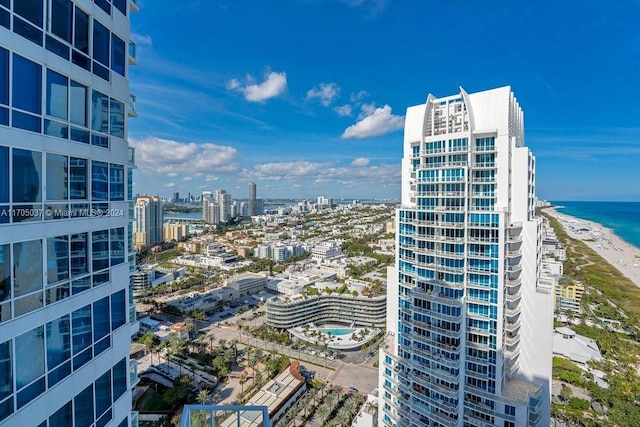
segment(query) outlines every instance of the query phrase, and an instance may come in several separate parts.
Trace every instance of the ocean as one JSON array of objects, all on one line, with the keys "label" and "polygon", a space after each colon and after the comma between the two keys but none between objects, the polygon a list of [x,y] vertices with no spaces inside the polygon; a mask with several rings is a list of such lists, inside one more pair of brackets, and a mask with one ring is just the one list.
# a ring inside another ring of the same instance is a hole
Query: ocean
[{"label": "ocean", "polygon": [[605,227],[613,230],[615,234],[628,243],[640,248],[640,202],[589,202],[567,201],[553,201],[552,204],[557,207],[558,211],[565,214],[598,223]]}]

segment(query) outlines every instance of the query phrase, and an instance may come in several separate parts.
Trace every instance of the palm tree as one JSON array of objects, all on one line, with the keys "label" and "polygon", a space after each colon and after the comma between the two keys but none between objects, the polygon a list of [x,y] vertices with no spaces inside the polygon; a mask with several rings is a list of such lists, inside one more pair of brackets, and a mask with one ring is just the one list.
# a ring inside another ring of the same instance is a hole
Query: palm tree
[{"label": "palm tree", "polygon": [[207,336],[208,339],[210,344],[210,353],[213,353],[213,344],[215,340],[215,336],[212,334]]},{"label": "palm tree", "polygon": [[196,400],[202,404],[203,406],[209,397],[209,394],[207,390],[206,389],[202,389],[197,395],[197,396]]}]

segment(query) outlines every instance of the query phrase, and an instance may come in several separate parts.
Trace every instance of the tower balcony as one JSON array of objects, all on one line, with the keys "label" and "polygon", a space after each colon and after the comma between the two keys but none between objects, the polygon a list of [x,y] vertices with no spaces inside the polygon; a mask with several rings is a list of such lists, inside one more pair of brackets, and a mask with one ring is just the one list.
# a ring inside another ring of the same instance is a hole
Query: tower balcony
[{"label": "tower balcony", "polygon": [[[412,289],[412,295],[420,297],[430,301],[453,307],[462,307],[463,303],[461,299],[450,297],[445,296],[445,294],[441,292],[437,292],[429,290],[422,290],[417,287]],[[455,286],[451,288],[458,289],[462,289],[462,285],[461,287]]]},{"label": "tower balcony", "polygon": [[512,347],[516,345],[520,342],[520,335],[518,334],[513,336],[507,335],[504,338],[504,342],[506,346]]},{"label": "tower balcony", "polygon": [[412,311],[420,313],[425,314],[434,318],[451,322],[457,323],[461,322],[462,318],[461,316],[456,316],[448,315],[443,313],[439,313],[436,311],[423,308],[416,307],[412,307]]},{"label": "tower balcony", "polygon": [[516,249],[518,250],[507,250],[506,252],[506,256],[510,258],[513,258],[518,257],[522,255],[522,250],[520,249]]},{"label": "tower balcony", "polygon": [[139,8],[137,2],[138,4],[138,0],[131,0],[129,1],[130,5],[130,11],[133,12],[139,12],[140,9]]},{"label": "tower balcony", "polygon": [[519,291],[512,294],[508,293],[505,294],[505,299],[507,302],[508,303],[517,303],[521,298],[521,291],[520,293]]},{"label": "tower balcony", "polygon": [[132,41],[130,41],[128,45],[128,61],[129,65],[138,65],[137,56],[137,48],[136,44]]},{"label": "tower balcony", "polygon": [[128,117],[137,117],[138,115],[136,109],[136,96],[131,94],[130,93],[127,107],[127,111]]},{"label": "tower balcony", "polygon": [[509,318],[514,318],[518,316],[521,312],[521,308],[520,305],[519,305],[514,308],[505,308],[504,313],[505,311],[505,315]]},{"label": "tower balcony", "polygon": [[515,333],[521,325],[519,320],[515,320],[517,321],[509,322],[510,321],[505,322],[505,326],[504,327],[505,331],[512,333]]},{"label": "tower balcony", "polygon": [[519,276],[515,278],[507,278],[505,282],[508,289],[509,288],[514,288],[519,287],[522,283],[522,278]]},{"label": "tower balcony", "polygon": [[464,420],[468,422],[475,427],[495,427],[495,424],[492,423],[481,417],[476,413],[470,409],[465,409],[464,414]]},{"label": "tower balcony", "polygon": [[519,264],[516,264],[512,265],[507,265],[505,268],[506,271],[510,273],[513,273],[518,272],[522,270],[522,266]]},{"label": "tower balcony", "polygon": [[[437,377],[452,384],[459,385],[459,377],[441,369],[436,368],[429,364],[421,364],[420,371],[414,369],[412,376],[413,380],[422,382],[428,388],[431,381],[431,376]],[[424,374],[428,373],[429,375]]]}]

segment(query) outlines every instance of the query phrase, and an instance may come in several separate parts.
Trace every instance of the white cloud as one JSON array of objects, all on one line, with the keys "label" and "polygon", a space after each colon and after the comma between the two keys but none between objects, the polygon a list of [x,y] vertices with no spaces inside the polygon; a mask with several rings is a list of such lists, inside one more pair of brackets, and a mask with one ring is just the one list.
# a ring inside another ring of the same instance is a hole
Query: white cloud
[{"label": "white cloud", "polygon": [[278,180],[287,177],[302,177],[316,175],[324,167],[328,167],[328,164],[317,163],[306,161],[297,161],[293,162],[276,162],[256,165],[255,167],[258,177],[265,179],[269,179]]},{"label": "white cloud", "polygon": [[399,165],[381,165],[373,166],[369,165],[370,160],[366,158],[357,158],[350,165],[342,167],[334,167],[329,163],[323,163],[304,161],[267,163],[256,165],[253,177],[263,180],[278,181],[282,180],[292,187],[301,186],[307,186],[311,183],[317,184],[332,183],[345,187],[362,188],[368,187],[385,188],[394,188],[399,187],[401,178]]},{"label": "white cloud", "polygon": [[326,107],[330,106],[337,97],[339,96],[340,88],[336,83],[320,83],[319,87],[310,89],[307,93],[306,100],[319,99],[322,105]]},{"label": "white cloud", "polygon": [[212,175],[206,175],[206,181],[209,182],[217,181],[219,179],[216,176]]},{"label": "white cloud", "polygon": [[170,172],[166,174],[168,175],[166,176],[172,177],[176,177],[180,174],[176,172]]},{"label": "white cloud", "polygon": [[351,93],[350,98],[351,102],[356,102],[361,100],[369,95],[367,91],[363,90],[358,91],[360,92],[355,93]]},{"label": "white cloud", "polygon": [[246,79],[247,83],[244,87],[238,79],[232,79],[226,82],[226,87],[229,90],[236,90],[244,94],[245,100],[252,102],[263,102],[271,98],[279,96],[286,90],[287,84],[286,72],[275,72],[271,71],[265,74],[265,79],[262,83],[256,84],[255,79],[251,76],[247,74]]},{"label": "white cloud", "polygon": [[388,105],[376,109],[372,104],[366,104],[361,107],[364,114],[361,114],[360,120],[354,124],[346,128],[341,136],[342,139],[363,138],[378,136],[402,129],[404,125],[404,116],[392,115],[392,108]]},{"label": "white cloud", "polygon": [[342,117],[351,116],[352,112],[352,106],[348,104],[344,104],[346,105],[339,106],[334,108],[334,110],[338,115]]},{"label": "white cloud", "polygon": [[172,188],[176,186],[177,184],[173,182],[171,182],[164,184],[163,187],[168,188]]},{"label": "white cloud", "polygon": [[152,174],[159,173],[174,176],[187,172],[191,174],[203,173],[207,174],[216,173],[231,174],[240,170],[234,162],[237,155],[237,150],[230,146],[217,145],[212,143],[185,143],[153,137],[148,137],[140,140],[130,140],[132,146],[136,148],[136,164],[144,172]]},{"label": "white cloud", "polygon": [[136,33],[131,33],[131,40],[137,45],[142,46],[140,45],[152,46],[152,39],[150,35],[144,35]]},{"label": "white cloud", "polygon": [[240,82],[236,79],[235,78],[230,80],[226,83],[226,88],[229,90],[233,90],[238,88],[241,86]]},{"label": "white cloud", "polygon": [[359,121],[360,120],[375,113],[376,108],[375,103],[373,103],[367,104],[365,103],[361,105],[361,112],[358,117]]},{"label": "white cloud", "polygon": [[350,164],[353,166],[366,166],[370,163],[370,159],[363,157],[361,157],[356,159]]},{"label": "white cloud", "polygon": [[183,181],[188,182],[192,181],[192,177],[188,176],[187,176],[183,178]]}]

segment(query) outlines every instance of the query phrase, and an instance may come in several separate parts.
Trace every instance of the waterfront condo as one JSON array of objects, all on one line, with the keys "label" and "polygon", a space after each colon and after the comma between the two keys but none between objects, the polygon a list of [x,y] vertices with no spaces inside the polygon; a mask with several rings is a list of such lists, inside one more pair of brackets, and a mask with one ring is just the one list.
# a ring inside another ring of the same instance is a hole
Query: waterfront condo
[{"label": "waterfront condo", "polygon": [[429,95],[425,103],[406,109],[402,170],[402,205],[397,211],[396,263],[389,273],[386,347],[380,354],[380,424],[386,426],[495,426],[504,427],[549,425],[552,323],[552,294],[538,284],[541,267],[541,220],[535,215],[535,159],[524,143],[523,113],[509,86],[468,95],[462,88],[457,95],[440,98]]},{"label": "waterfront condo", "polygon": [[137,10],[134,0],[0,0],[0,426],[136,426],[137,415],[131,412],[131,386],[136,382],[135,367],[129,360],[130,338],[136,327],[135,314],[129,297],[130,269],[136,262],[131,246],[131,228],[133,151],[127,144],[127,117],[135,115],[134,99],[129,95],[128,66],[135,63],[135,45],[130,43],[130,13]]}]

